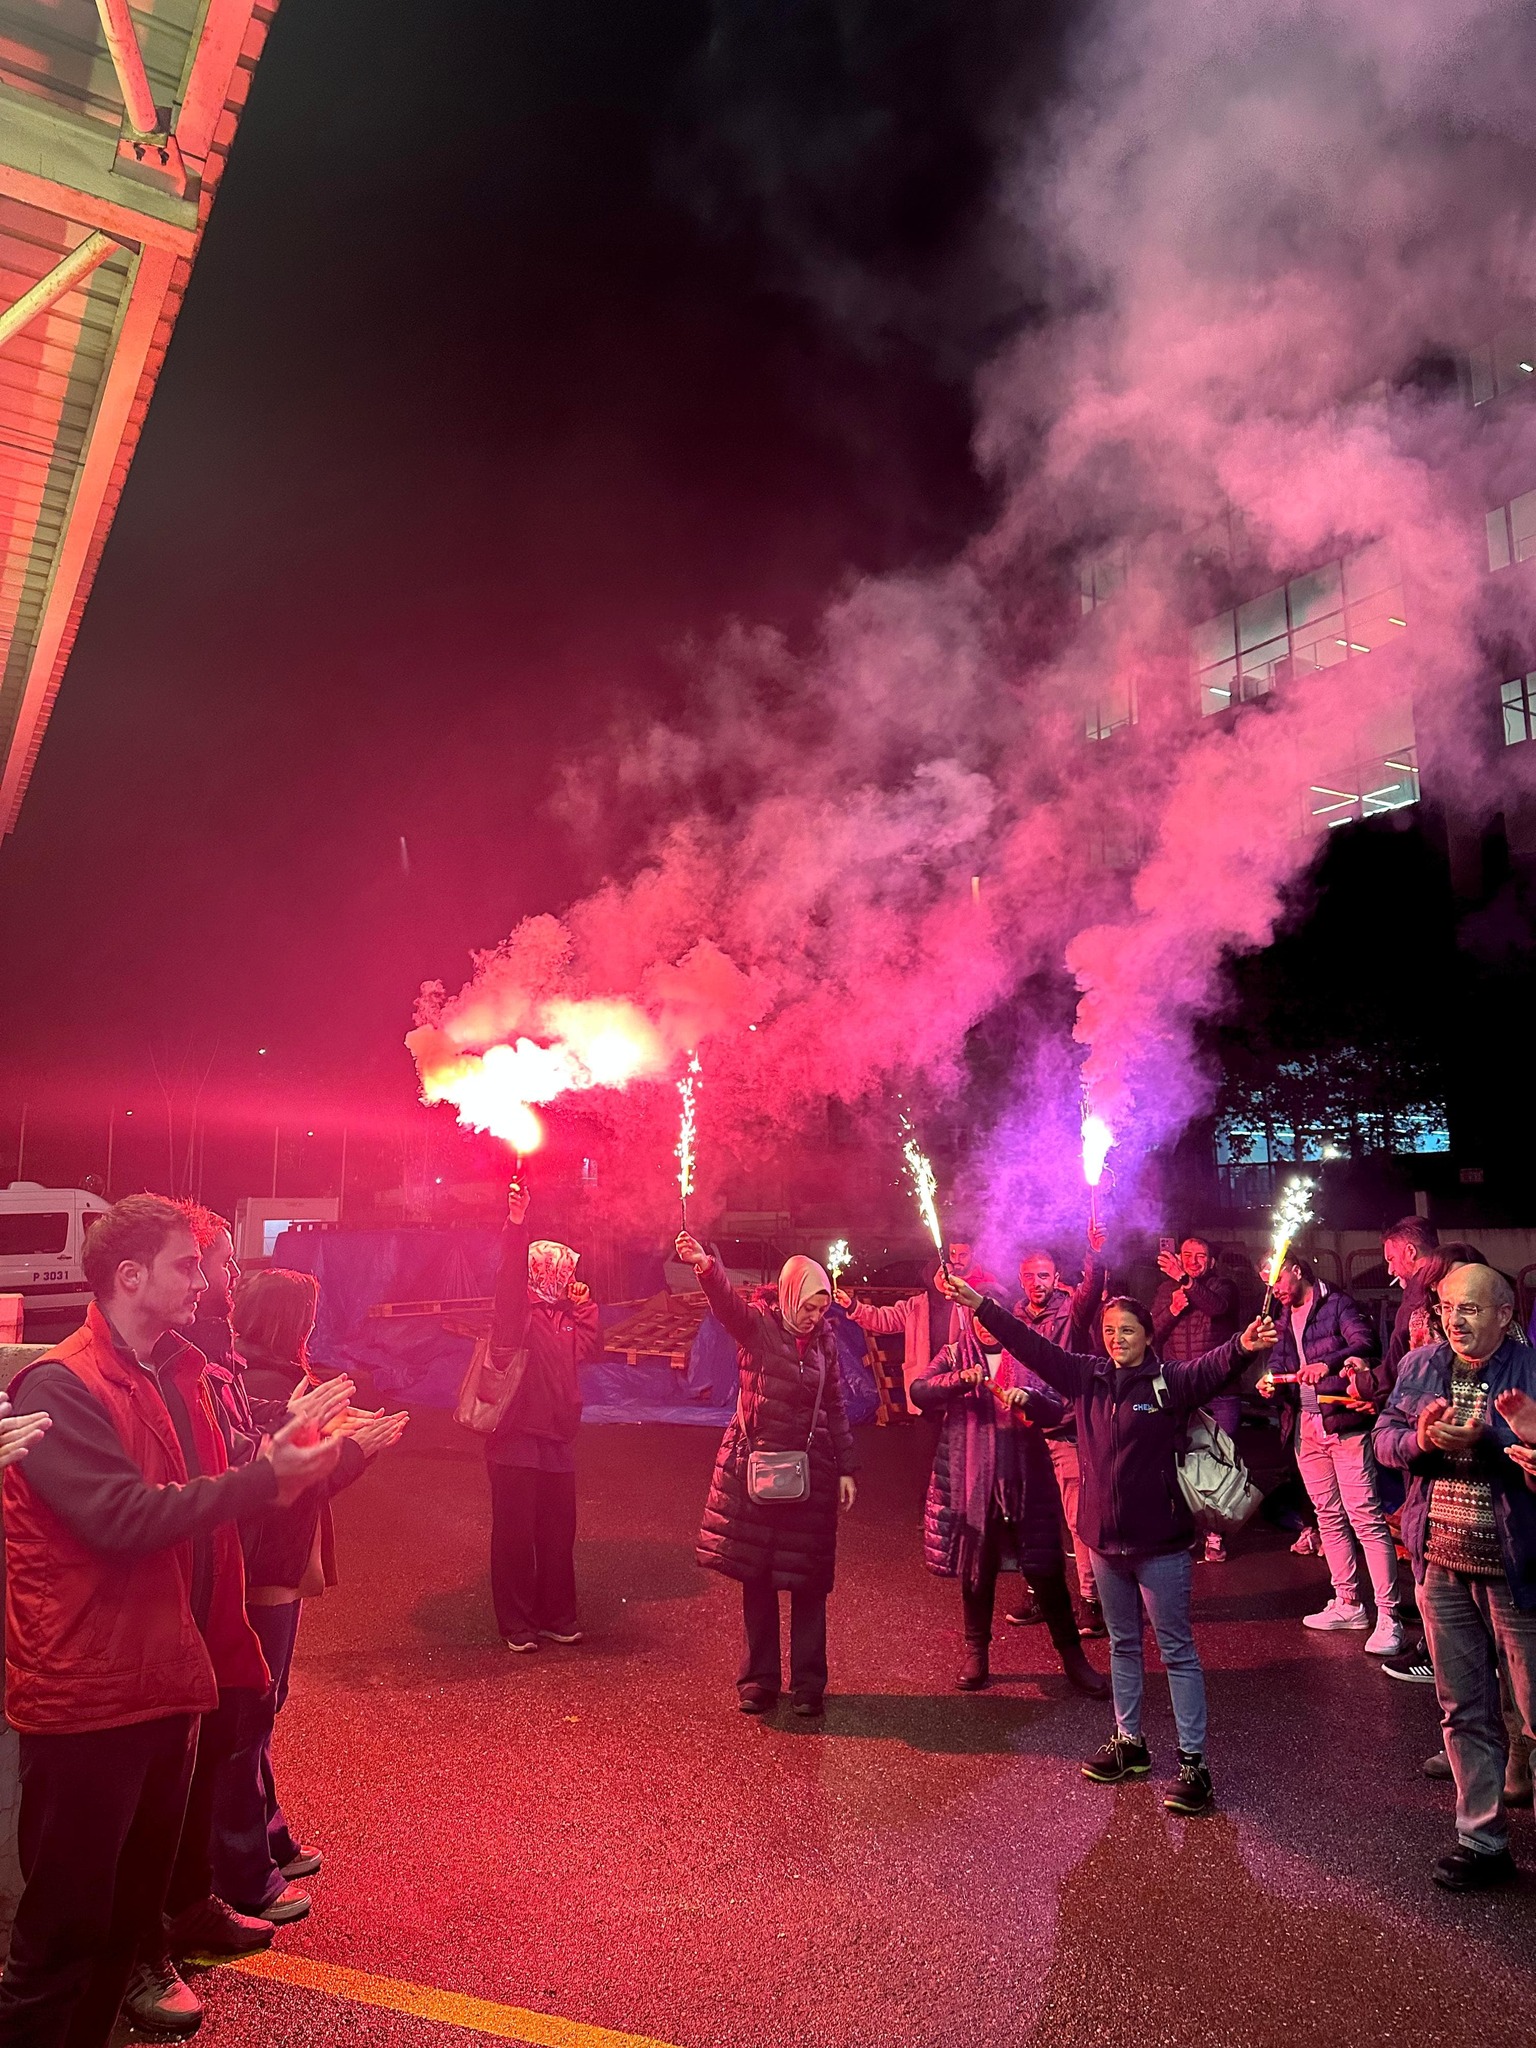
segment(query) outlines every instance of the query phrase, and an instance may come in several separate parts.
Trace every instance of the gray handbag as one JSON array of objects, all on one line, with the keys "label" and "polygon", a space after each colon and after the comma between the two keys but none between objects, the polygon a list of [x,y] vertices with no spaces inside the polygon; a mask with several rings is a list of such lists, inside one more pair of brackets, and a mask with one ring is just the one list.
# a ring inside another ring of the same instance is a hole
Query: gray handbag
[{"label": "gray handbag", "polygon": [[746,1484],[748,1499],[761,1504],[793,1504],[807,1499],[810,1491],[810,1450],[820,1418],[826,1378],[826,1364],[824,1356],[820,1363],[816,1399],[804,1450],[784,1451],[765,1451],[753,1449],[747,1432],[741,1394],[738,1398],[737,1415],[748,1450]]}]

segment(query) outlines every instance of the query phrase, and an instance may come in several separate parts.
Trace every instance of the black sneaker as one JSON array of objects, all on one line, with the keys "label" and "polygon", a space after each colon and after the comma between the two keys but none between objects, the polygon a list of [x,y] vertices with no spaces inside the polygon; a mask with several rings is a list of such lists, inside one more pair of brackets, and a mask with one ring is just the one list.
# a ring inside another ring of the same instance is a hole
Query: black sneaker
[{"label": "black sneaker", "polygon": [[1518,1880],[1519,1872],[1507,1848],[1493,1853],[1473,1851],[1459,1846],[1438,1860],[1431,1873],[1433,1881],[1444,1889],[1455,1892],[1469,1892],[1505,1886]]},{"label": "black sneaker", "polygon": [[757,1715],[772,1711],[778,1703],[778,1692],[762,1684],[748,1681],[739,1686],[739,1705],[741,1713]]},{"label": "black sneaker", "polygon": [[1108,1633],[1101,1606],[1097,1601],[1083,1601],[1078,1624],[1079,1633],[1083,1638],[1101,1640],[1107,1638]]},{"label": "black sneaker", "polygon": [[1015,1608],[1005,1613],[1004,1619],[1010,1626],[1028,1626],[1040,1623],[1044,1618],[1037,1602],[1032,1593],[1027,1591],[1020,1596]]},{"label": "black sneaker", "polygon": [[1433,1668],[1426,1649],[1421,1648],[1395,1658],[1380,1660],[1379,1668],[1390,1678],[1404,1682],[1433,1685],[1435,1681]]},{"label": "black sneaker", "polygon": [[1213,1803],[1213,1787],[1210,1771],[1202,1757],[1180,1752],[1180,1766],[1178,1774],[1163,1801],[1165,1808],[1176,1815],[1191,1816],[1207,1811]]},{"label": "black sneaker", "polygon": [[1113,1784],[1148,1775],[1151,1765],[1150,1753],[1144,1740],[1118,1732],[1082,1766],[1082,1775],[1094,1783]]},{"label": "black sneaker", "polygon": [[140,2031],[184,2038],[198,2031],[204,2016],[203,2002],[181,1977],[167,1955],[152,1963],[136,1965],[130,1978],[121,2007],[122,2016]]}]

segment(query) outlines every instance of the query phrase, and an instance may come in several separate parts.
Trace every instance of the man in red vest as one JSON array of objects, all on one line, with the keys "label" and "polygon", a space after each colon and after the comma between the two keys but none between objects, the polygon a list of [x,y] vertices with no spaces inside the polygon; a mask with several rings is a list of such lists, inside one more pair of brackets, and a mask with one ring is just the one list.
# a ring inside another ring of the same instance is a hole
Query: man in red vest
[{"label": "man in red vest", "polygon": [[[155,1947],[183,1820],[200,1716],[216,1708],[220,1685],[265,1688],[269,1678],[246,1612],[237,1519],[292,1500],[333,1468],[341,1441],[319,1435],[327,1414],[296,1416],[249,1465],[231,1471],[204,1381],[202,1355],[175,1333],[192,1322],[204,1284],[197,1242],[182,1210],[163,1198],[141,1194],[118,1202],[87,1236],[82,1259],[94,1298],[83,1327],[12,1381],[17,1414],[47,1413],[52,1425],[4,1476],[6,1716],[20,1735],[19,1852],[25,1882],[0,1990],[0,2048],[106,2048],[136,1956]],[[347,1401],[347,1382],[328,1383],[337,1411]]]}]

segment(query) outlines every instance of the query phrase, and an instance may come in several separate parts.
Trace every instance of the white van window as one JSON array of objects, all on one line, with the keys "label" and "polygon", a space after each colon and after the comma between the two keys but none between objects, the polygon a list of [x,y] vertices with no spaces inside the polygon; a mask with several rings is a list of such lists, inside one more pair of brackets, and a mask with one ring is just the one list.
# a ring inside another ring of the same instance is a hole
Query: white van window
[{"label": "white van window", "polygon": [[60,1256],[65,1250],[70,1220],[69,1212],[34,1212],[8,1213],[0,1212],[0,1257],[35,1256]]}]

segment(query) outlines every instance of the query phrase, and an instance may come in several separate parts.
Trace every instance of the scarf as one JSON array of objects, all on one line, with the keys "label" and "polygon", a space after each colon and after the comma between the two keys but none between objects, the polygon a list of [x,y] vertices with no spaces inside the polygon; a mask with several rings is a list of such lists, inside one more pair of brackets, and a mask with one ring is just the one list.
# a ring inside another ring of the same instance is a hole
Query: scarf
[{"label": "scarf", "polygon": [[580,1255],[567,1245],[555,1241],[539,1240],[530,1244],[528,1250],[528,1289],[530,1301],[551,1307],[558,1306],[567,1299],[569,1288],[574,1279]]},{"label": "scarf", "polygon": [[806,1298],[820,1291],[831,1295],[831,1283],[824,1269],[810,1258],[798,1254],[787,1260],[781,1270],[778,1282],[778,1307],[785,1327],[797,1338],[809,1337],[816,1327],[817,1318],[805,1308]]}]

